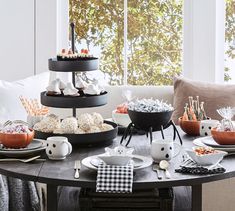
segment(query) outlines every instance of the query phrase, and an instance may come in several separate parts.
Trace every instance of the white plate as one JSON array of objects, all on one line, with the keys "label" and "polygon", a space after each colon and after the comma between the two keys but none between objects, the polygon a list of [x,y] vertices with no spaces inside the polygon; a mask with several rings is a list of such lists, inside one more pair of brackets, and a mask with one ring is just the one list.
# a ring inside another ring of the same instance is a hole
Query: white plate
[{"label": "white plate", "polygon": [[216,142],[215,141],[212,136],[209,136],[205,138],[202,140],[203,143],[209,146],[216,148],[235,148],[235,145],[221,145]]},{"label": "white plate", "polygon": [[[135,168],[139,167],[143,165],[143,159],[141,159],[134,157],[135,158],[131,158],[132,162],[133,162],[134,168]],[[98,157],[95,158],[90,160],[90,162],[93,166],[98,167],[99,163],[103,161]]]},{"label": "white plate", "polygon": [[[209,138],[213,139],[213,138],[209,136],[207,137],[201,137],[194,140],[193,143],[197,146],[205,146],[203,147],[207,146],[209,146],[204,143],[205,138],[206,139],[210,139]],[[219,147],[213,147],[216,148],[218,150],[220,150],[228,152],[235,152],[235,147],[223,147],[217,146]]]},{"label": "white plate", "polygon": [[40,153],[40,152],[45,150],[46,146],[43,143],[44,140],[37,139],[37,141],[38,141],[42,143],[41,147],[25,150],[15,150],[17,149],[11,150],[0,150],[0,155],[8,157],[16,158],[25,157],[33,155]]},{"label": "white plate", "polygon": [[[151,165],[152,165],[153,160],[152,159],[152,158],[147,157],[139,155],[133,155],[133,159],[142,160],[142,165],[136,165],[134,166],[134,170],[142,169],[147,167]],[[91,156],[83,159],[82,161],[82,165],[83,165],[89,169],[96,170],[97,170],[97,167],[91,164],[91,163],[93,159],[97,159],[97,155],[93,155],[95,156]]]},{"label": "white plate", "polygon": [[4,147],[1,143],[0,147],[0,151],[16,151],[14,152],[22,151],[26,151],[42,147],[43,145],[43,140],[37,139],[33,139],[32,141],[27,147],[23,148],[13,149],[15,148],[8,148]]}]

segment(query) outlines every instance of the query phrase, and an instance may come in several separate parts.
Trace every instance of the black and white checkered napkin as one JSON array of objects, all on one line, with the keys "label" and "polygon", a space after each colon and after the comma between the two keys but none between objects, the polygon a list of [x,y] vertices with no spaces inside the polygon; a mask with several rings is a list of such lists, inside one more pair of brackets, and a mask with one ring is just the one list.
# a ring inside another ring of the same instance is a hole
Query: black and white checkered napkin
[{"label": "black and white checkered napkin", "polygon": [[132,191],[133,177],[133,164],[131,163],[127,165],[123,166],[107,165],[105,163],[101,162],[98,166],[97,179],[96,188],[96,192],[100,192],[119,193],[131,193]]}]

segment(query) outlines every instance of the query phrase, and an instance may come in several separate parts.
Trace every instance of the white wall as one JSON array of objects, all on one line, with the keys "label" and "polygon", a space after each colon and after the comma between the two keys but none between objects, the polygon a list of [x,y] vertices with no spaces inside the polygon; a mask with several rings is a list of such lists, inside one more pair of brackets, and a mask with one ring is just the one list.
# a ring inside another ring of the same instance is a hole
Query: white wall
[{"label": "white wall", "polygon": [[0,79],[8,80],[10,81],[22,78],[34,74],[34,0],[1,0],[0,11],[0,28],[1,26],[0,35]]},{"label": "white wall", "polygon": [[67,48],[68,44],[68,0],[10,0],[1,0],[0,11],[0,25],[1,29],[0,34],[0,80],[7,80],[12,81],[43,72],[48,71],[48,59],[55,56],[58,50],[62,48]]}]

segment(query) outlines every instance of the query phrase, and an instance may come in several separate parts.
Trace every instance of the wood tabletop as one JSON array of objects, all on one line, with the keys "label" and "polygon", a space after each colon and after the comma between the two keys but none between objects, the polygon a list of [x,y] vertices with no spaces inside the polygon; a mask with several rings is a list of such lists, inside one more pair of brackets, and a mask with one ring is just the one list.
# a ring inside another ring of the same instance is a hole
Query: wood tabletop
[{"label": "wood tabletop", "polygon": [[[36,181],[49,184],[61,186],[74,186],[95,188],[96,184],[96,171],[88,169],[84,166],[81,167],[79,179],[74,179],[74,161],[79,159],[80,160],[89,156],[104,153],[104,147],[87,148],[73,147],[73,151],[72,154],[62,161],[56,161],[48,160],[45,162],[24,163],[14,162],[0,162],[0,173],[4,175],[19,178],[26,180]],[[135,171],[133,188],[143,189],[147,188],[158,187],[186,186],[190,186],[223,179],[233,177],[235,176],[235,156],[229,156],[224,159],[221,164],[228,170],[224,174],[206,175],[188,175],[177,173],[175,173],[175,168],[178,168],[182,159],[182,153],[178,156],[170,161],[170,172],[172,175],[171,179],[158,180],[156,172],[152,171],[152,166]],[[135,148],[134,154],[144,155],[150,157],[150,145],[149,140],[146,136],[134,135],[129,146]],[[193,141],[195,137],[190,137],[186,135],[180,130],[183,141],[183,146],[190,149],[193,145],[192,141]],[[118,145],[121,138],[119,135],[110,147],[114,147]],[[154,139],[160,139],[161,136],[160,132],[154,132]],[[165,136],[171,138],[168,134],[172,133],[171,129],[168,129]]]}]

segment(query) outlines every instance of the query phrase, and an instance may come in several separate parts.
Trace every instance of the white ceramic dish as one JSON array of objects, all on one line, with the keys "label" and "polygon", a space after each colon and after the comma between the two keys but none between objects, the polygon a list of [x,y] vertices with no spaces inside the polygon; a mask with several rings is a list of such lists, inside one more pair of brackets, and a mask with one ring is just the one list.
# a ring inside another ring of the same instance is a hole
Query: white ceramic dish
[{"label": "white ceramic dish", "polygon": [[132,158],[132,156],[128,156],[116,155],[99,155],[97,157],[99,158],[103,161],[108,165],[115,165],[122,166],[128,164]]},{"label": "white ceramic dish", "polygon": [[[143,165],[143,160],[135,157],[133,158],[132,158],[130,162],[132,162],[134,166],[134,168],[135,168],[139,167]],[[97,157],[93,159],[89,162],[93,165],[93,166],[98,167],[99,163],[102,162],[101,159],[100,159]]]},{"label": "white ceramic dish", "polygon": [[216,164],[217,163],[222,160],[224,156],[228,154],[227,152],[219,150],[216,150],[216,153],[207,154],[203,155],[197,155],[195,151],[194,150],[195,148],[191,149],[193,150],[186,150],[187,154],[199,165],[205,166],[210,165]]},{"label": "white ceramic dish", "polygon": [[127,127],[131,122],[130,118],[128,114],[118,113],[117,114],[116,110],[113,110],[112,113],[112,118],[115,123],[121,126]]},{"label": "white ceramic dish", "polygon": [[37,142],[41,142],[41,146],[36,148],[29,149],[23,150],[19,149],[18,151],[17,149],[11,150],[1,150],[0,148],[0,155],[8,157],[17,158],[25,157],[39,154],[40,153],[46,149],[46,145],[44,143],[45,141],[43,140],[37,139],[36,138]]},{"label": "white ceramic dish", "polygon": [[235,145],[221,145],[216,142],[215,141],[211,135],[210,139],[209,136],[207,139],[203,139],[202,141],[205,145],[210,146],[216,148],[232,148],[230,147],[235,148]]},{"label": "white ceramic dish", "polygon": [[[134,170],[137,170],[145,168],[150,166],[150,164],[151,166],[153,161],[152,158],[139,155],[132,155],[134,160],[135,158],[139,160],[142,160],[141,165],[137,165],[135,166],[134,164]],[[94,164],[93,166],[91,162],[93,159],[97,159],[97,155],[93,155],[95,156],[91,156],[83,159],[82,161],[82,165],[88,168],[89,169],[93,170],[97,170],[97,168]]]},{"label": "white ceramic dish", "polygon": [[[197,146],[210,146],[205,144],[205,140],[210,139],[214,139],[210,136],[208,137],[201,137],[194,140],[193,143]],[[235,151],[235,147],[232,147],[229,145],[228,145],[225,147],[220,147],[224,145],[219,145],[218,147],[214,147],[215,149],[225,151],[230,153],[234,153]],[[227,147],[229,146],[230,146],[231,147]]]},{"label": "white ceramic dish", "polygon": [[32,141],[27,147],[23,148],[13,149],[15,148],[8,148],[4,147],[1,143],[0,146],[0,150],[3,151],[26,151],[38,148],[43,146],[43,140],[37,139],[33,139]]}]

